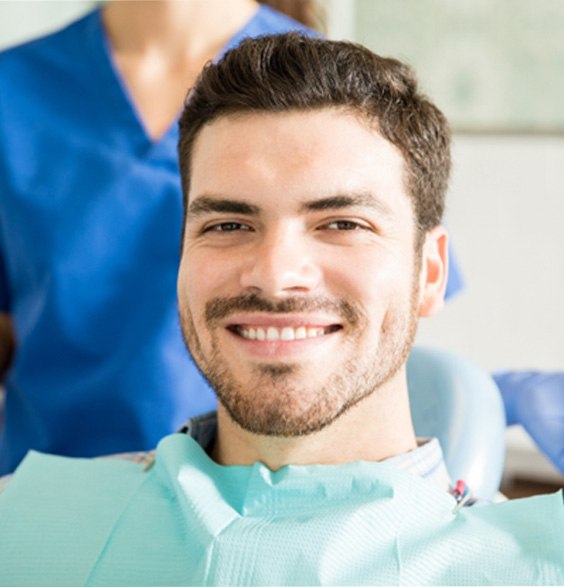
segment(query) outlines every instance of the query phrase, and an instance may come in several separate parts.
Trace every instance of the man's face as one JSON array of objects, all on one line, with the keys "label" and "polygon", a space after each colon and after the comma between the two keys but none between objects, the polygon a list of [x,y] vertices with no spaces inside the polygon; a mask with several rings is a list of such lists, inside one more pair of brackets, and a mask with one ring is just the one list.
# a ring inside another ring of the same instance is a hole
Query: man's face
[{"label": "man's face", "polygon": [[178,292],[182,330],[191,353],[232,419],[245,429],[261,435],[296,436],[319,430],[400,373],[415,334],[418,309],[419,271],[414,246],[415,229],[412,207],[404,185],[404,161],[398,150],[364,122],[340,110],[326,109],[307,113],[253,114],[220,118],[202,129],[194,145],[185,241],[178,283]]}]

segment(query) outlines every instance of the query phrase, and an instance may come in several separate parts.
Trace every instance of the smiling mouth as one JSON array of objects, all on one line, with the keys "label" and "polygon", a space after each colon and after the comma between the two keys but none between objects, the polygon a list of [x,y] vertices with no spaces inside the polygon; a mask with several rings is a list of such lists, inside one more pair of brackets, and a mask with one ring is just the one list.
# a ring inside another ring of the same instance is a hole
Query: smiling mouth
[{"label": "smiling mouth", "polygon": [[282,327],[268,326],[256,326],[234,325],[228,327],[228,330],[247,340],[270,341],[289,341],[310,339],[327,335],[342,329],[342,326],[335,324],[324,327],[316,326],[302,326],[294,327],[286,326]]}]

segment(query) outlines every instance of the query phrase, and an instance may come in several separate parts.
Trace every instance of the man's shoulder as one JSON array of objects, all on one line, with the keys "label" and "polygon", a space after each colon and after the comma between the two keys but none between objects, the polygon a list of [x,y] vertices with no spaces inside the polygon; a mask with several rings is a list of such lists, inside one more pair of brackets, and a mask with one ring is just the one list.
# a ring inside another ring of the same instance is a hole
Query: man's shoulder
[{"label": "man's shoulder", "polygon": [[147,470],[154,460],[155,451],[134,452],[111,455],[95,458],[72,458],[30,451],[25,459],[14,473],[0,478],[0,493],[5,493],[7,488],[16,483],[24,488],[30,485],[36,487],[41,480],[41,486],[63,490],[66,485],[66,477],[76,479],[80,473],[85,474],[87,478],[94,477],[103,482],[105,477],[112,478],[113,482],[134,476]]},{"label": "man's shoulder", "polygon": [[[0,570],[0,584],[11,584],[7,578],[19,576],[20,584],[83,584],[108,536],[132,497],[147,478],[142,462],[125,458],[99,459],[77,459],[30,452],[11,478],[0,496],[0,515],[3,530],[0,534],[0,551],[7,553],[5,563]],[[28,563],[30,552],[34,553],[33,564]]]},{"label": "man's shoulder", "polygon": [[137,463],[144,465],[145,467],[149,465],[153,462],[155,455],[155,449],[150,451],[145,451],[129,452],[109,455],[98,457],[99,459],[112,460],[119,460]]}]

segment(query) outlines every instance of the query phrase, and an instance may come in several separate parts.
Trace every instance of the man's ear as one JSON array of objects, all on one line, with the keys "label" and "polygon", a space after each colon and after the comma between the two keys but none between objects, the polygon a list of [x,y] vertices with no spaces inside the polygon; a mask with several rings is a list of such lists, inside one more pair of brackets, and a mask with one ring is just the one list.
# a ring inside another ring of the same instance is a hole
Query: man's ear
[{"label": "man's ear", "polygon": [[424,317],[430,316],[442,308],[444,304],[444,297],[448,276],[448,233],[444,226],[440,225],[426,233],[422,251],[422,257],[420,279],[419,316]]}]

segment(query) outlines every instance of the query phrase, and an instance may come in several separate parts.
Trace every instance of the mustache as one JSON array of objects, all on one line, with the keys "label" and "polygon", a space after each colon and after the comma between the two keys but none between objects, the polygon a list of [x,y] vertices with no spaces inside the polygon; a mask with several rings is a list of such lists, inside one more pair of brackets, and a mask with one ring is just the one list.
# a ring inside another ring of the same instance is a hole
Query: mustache
[{"label": "mustache", "polygon": [[279,314],[317,312],[323,312],[337,315],[344,321],[353,326],[357,325],[363,317],[361,310],[351,303],[343,299],[335,301],[324,297],[295,297],[278,300],[268,300],[257,294],[248,294],[227,298],[214,298],[206,303],[205,310],[205,319],[208,325],[212,326],[236,312],[251,312],[255,311],[264,313]]}]

